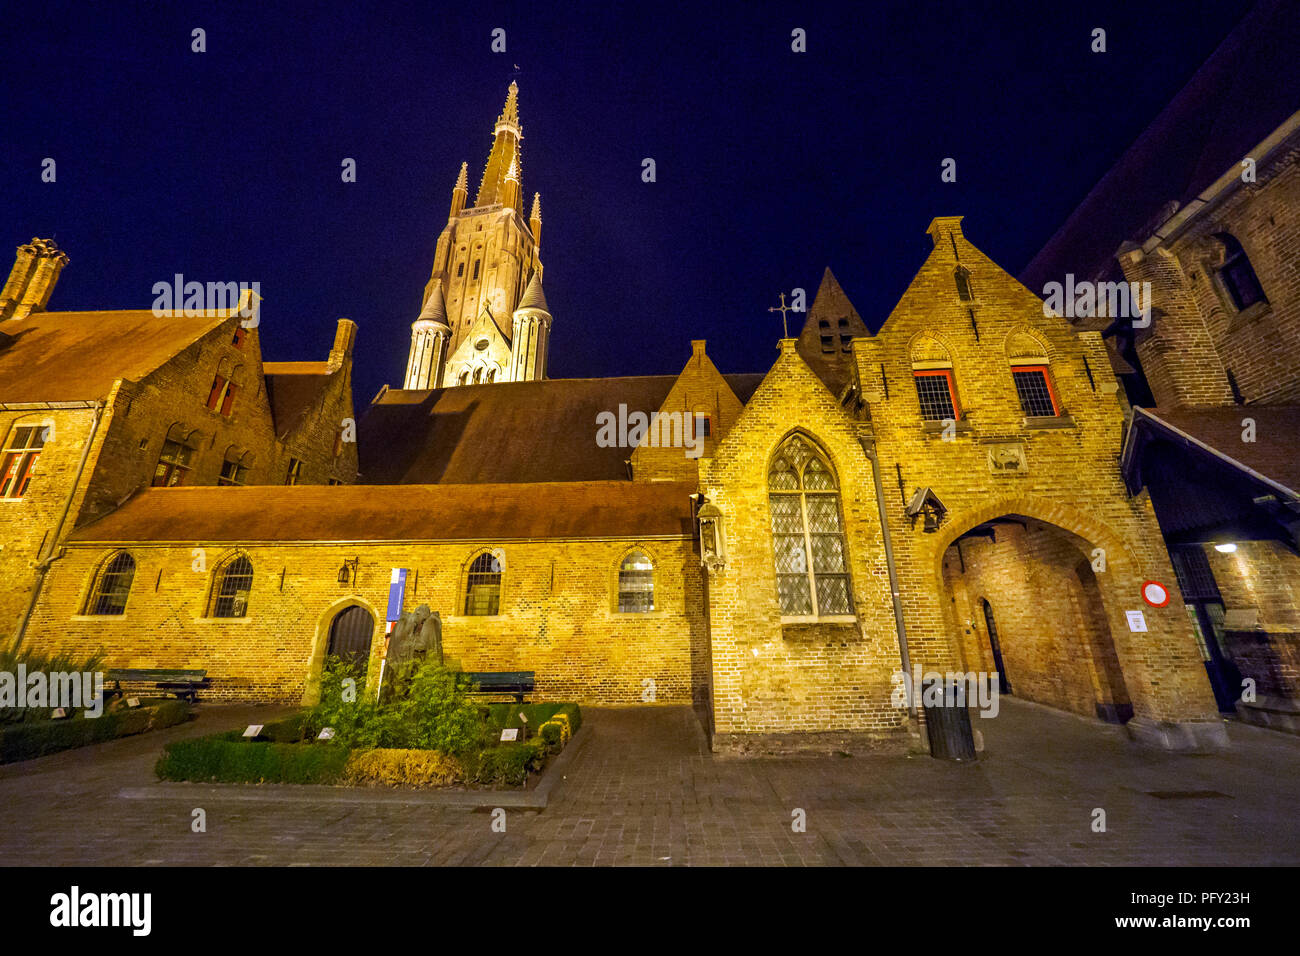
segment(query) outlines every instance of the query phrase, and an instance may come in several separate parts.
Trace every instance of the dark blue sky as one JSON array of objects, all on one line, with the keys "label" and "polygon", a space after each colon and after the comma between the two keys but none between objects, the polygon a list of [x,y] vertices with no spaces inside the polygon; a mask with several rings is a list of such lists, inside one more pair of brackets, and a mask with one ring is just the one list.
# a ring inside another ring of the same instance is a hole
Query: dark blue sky
[{"label": "dark blue sky", "polygon": [[[153,283],[173,277],[261,282],[263,351],[270,360],[324,359],[338,316],[358,322],[356,400],[362,408],[382,383],[400,384],[409,338],[459,165],[468,160],[475,190],[507,84],[519,64],[525,194],[542,193],[547,294],[554,317],[551,377],[676,373],[700,337],[724,372],[765,370],[773,358],[780,320],[766,311],[780,291],[803,285],[811,295],[828,263],[873,329],[887,316],[930,246],[923,229],[934,215],[964,215],[967,237],[1015,274],[1248,10],[1249,0],[1181,0],[1175,3],[880,4],[747,4],[732,6],[481,4],[446,9],[434,4],[44,4],[0,35],[0,248],[52,235],[71,258],[50,305],[58,310],[149,308]],[[957,183],[940,182],[940,162],[951,155],[958,163]],[[1089,52],[1092,28],[1107,29],[1108,53]],[[494,26],[508,31],[505,55],[488,49]],[[342,158],[357,159],[358,182],[340,182]],[[790,52],[793,27],[807,30],[808,53]],[[57,160],[57,183],[40,182],[41,160]],[[194,27],[207,30],[207,53],[189,51]],[[642,158],[657,162],[658,182],[641,182]]]}]

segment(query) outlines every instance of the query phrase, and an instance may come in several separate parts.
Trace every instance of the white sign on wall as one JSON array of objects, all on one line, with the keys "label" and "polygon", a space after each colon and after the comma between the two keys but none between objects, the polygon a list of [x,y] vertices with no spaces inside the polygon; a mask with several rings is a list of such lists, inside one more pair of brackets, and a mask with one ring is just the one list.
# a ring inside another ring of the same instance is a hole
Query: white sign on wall
[{"label": "white sign on wall", "polygon": [[1131,632],[1146,632],[1147,628],[1144,616],[1142,610],[1130,610],[1126,612],[1128,624]]}]

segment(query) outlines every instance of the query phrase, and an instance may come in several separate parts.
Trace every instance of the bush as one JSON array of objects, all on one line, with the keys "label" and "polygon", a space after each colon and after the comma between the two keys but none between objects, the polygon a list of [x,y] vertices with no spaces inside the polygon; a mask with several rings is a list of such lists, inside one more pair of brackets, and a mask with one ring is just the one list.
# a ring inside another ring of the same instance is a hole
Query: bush
[{"label": "bush", "polygon": [[186,721],[190,717],[191,708],[186,702],[179,700],[170,700],[159,704],[151,709],[151,729],[162,729],[180,724]]},{"label": "bush", "polygon": [[304,727],[312,737],[325,727],[333,727],[336,741],[354,748],[422,749],[454,754],[471,751],[484,743],[484,726],[478,710],[465,701],[465,679],[431,660],[417,661],[393,678],[398,691],[379,703],[366,694],[360,670],[332,657],[323,672],[320,703],[304,715]]},{"label": "bush", "polygon": [[330,744],[303,744],[235,741],[223,734],[191,740],[180,741],[169,744],[154,769],[160,779],[202,782],[220,782],[328,784],[341,780],[350,752],[347,748]]},{"label": "bush", "polygon": [[375,749],[364,751],[355,751],[349,756],[345,768],[345,778],[348,783],[368,785],[431,786],[445,786],[465,779],[465,771],[460,761],[453,757],[433,751],[405,749]]},{"label": "bush", "polygon": [[464,759],[467,778],[476,782],[493,785],[503,784],[516,786],[525,783],[529,772],[539,768],[546,751],[541,743],[533,740],[507,744],[482,750]]},{"label": "bush", "polygon": [[542,740],[553,752],[561,749],[564,742],[564,726],[556,721],[551,721],[539,727],[539,735]]},{"label": "bush", "polygon": [[25,721],[0,728],[0,764],[30,759],[61,751],[140,733],[156,727],[167,727],[181,722],[188,716],[189,708],[184,702],[176,701],[149,709],[116,710],[92,719],[79,715],[67,719],[38,721]]},{"label": "bush", "polygon": [[[102,651],[78,659],[66,653],[43,654],[28,646],[11,641],[0,649],[0,671],[16,675],[20,664],[25,665],[27,673],[44,672],[96,672],[101,670],[105,657]],[[0,707],[0,725],[46,721],[50,719],[53,708]]]}]

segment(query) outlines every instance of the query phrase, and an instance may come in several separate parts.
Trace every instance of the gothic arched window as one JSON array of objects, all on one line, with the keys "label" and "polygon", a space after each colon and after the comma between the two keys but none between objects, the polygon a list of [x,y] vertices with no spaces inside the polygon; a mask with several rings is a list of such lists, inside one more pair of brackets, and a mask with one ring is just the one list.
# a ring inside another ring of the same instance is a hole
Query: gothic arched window
[{"label": "gothic arched window", "polygon": [[654,597],[653,564],[650,558],[641,551],[633,551],[624,557],[620,565],[618,582],[619,590],[618,610],[622,613],[632,613],[649,612],[654,610]]},{"label": "gothic arched window", "polygon": [[853,614],[837,482],[825,455],[805,437],[795,433],[780,447],[769,470],[769,498],[779,599],[783,616],[815,618]]},{"label": "gothic arched window", "polygon": [[480,365],[480,367],[475,368],[473,375],[473,381],[476,385],[481,382],[483,369]]},{"label": "gothic arched window", "polygon": [[237,555],[217,569],[214,574],[210,601],[209,618],[241,618],[247,616],[248,603],[253,577],[253,568],[250,560],[244,555]]},{"label": "gothic arched window", "polygon": [[135,570],[135,562],[131,555],[123,550],[113,555],[102,565],[89,595],[84,613],[88,615],[120,615],[124,613]]},{"label": "gothic arched window", "polygon": [[470,564],[466,579],[465,600],[465,616],[493,616],[499,613],[502,567],[497,557],[491,553],[485,552],[477,556]]}]

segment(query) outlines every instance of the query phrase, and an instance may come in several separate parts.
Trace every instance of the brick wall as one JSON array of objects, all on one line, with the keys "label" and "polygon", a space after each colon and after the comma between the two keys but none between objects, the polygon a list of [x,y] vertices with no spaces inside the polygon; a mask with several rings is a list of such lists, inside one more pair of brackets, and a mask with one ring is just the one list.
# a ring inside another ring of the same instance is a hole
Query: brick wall
[{"label": "brick wall", "polygon": [[[1255,679],[1257,695],[1295,700],[1300,699],[1300,558],[1276,541],[1238,542],[1236,552],[1226,554],[1207,547],[1206,552],[1226,610],[1231,613],[1225,631],[1225,649],[1244,677]],[[1248,619],[1234,625],[1241,615]]]},{"label": "brick wall", "polygon": [[[537,697],[595,703],[640,703],[653,681],[654,701],[668,702],[702,701],[708,683],[699,564],[688,539],[653,539],[343,546],[338,544],[247,545],[254,572],[248,619],[224,620],[205,617],[213,570],[233,551],[229,546],[210,543],[127,546],[138,563],[125,614],[118,618],[81,616],[95,571],[114,549],[74,544],[53,570],[30,632],[45,647],[86,652],[104,646],[110,667],[204,668],[215,681],[210,697],[298,703],[319,672],[333,616],[353,603],[367,607],[377,619],[372,661],[380,654],[391,567],[409,567],[406,609],[425,604],[442,614],[444,653],[468,671],[534,670],[537,676]],[[499,616],[464,616],[464,577],[469,563],[484,547],[500,548],[505,560]],[[655,611],[635,614],[617,612],[617,567],[634,547],[655,561]],[[352,558],[361,558],[355,586],[338,584],[340,566]],[[203,548],[205,572],[194,571],[195,546]]]}]

